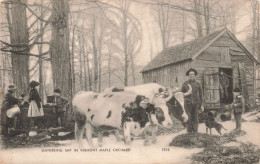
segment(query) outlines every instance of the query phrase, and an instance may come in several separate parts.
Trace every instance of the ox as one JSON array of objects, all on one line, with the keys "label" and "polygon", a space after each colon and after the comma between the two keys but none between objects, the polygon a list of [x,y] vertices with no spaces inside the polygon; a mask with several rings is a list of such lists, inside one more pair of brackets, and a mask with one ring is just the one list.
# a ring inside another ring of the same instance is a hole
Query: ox
[{"label": "ox", "polygon": [[[83,132],[86,127],[86,135],[89,145],[93,148],[92,137],[92,127],[101,130],[101,129],[110,127],[112,131],[112,129],[122,129],[124,133],[125,144],[131,144],[131,135],[137,136],[144,132],[145,138],[144,145],[149,145],[149,133],[152,132],[152,142],[155,143],[156,141],[156,133],[159,125],[163,126],[168,127],[172,125],[172,121],[169,114],[173,113],[169,109],[173,110],[174,105],[175,101],[171,99],[169,102],[171,106],[168,109],[168,102],[165,106],[153,104],[144,100],[152,98],[154,94],[160,90],[165,90],[165,88],[157,84],[147,84],[145,88],[145,85],[129,87],[125,87],[123,92],[114,92],[108,91],[101,93],[97,93],[89,91],[87,92],[80,92],[75,95],[73,99],[73,105],[75,113],[75,139],[81,143]],[[178,92],[174,94],[175,99],[179,101],[179,103],[183,108],[183,93]],[[180,116],[184,121],[187,115],[184,109]],[[140,88],[144,88],[145,92],[141,92]],[[169,100],[172,97],[168,97]],[[146,89],[150,87],[150,89]]]}]

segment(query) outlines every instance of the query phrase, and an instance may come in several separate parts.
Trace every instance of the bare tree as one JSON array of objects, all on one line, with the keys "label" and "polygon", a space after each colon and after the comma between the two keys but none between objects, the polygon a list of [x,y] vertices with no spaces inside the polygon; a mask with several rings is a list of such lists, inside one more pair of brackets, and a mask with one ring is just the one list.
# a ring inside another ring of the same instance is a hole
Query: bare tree
[{"label": "bare tree", "polygon": [[[119,2],[119,6],[120,16],[118,15],[119,22],[118,29],[118,37],[117,42],[113,43],[113,47],[116,48],[119,53],[123,53],[124,55],[124,67],[123,65],[124,73],[124,85],[127,86],[129,81],[128,77],[129,75],[129,64],[132,68],[132,74],[134,71],[134,64],[133,66],[134,60],[134,56],[139,50],[141,45],[142,39],[141,40],[142,32],[140,22],[131,14],[129,10],[131,3],[131,1],[127,0],[120,0]],[[133,74],[133,81],[135,81],[135,78]],[[114,45],[116,44],[120,43],[119,44],[121,45]],[[129,62],[133,62],[132,64]]]},{"label": "bare tree", "polygon": [[[171,15],[174,14],[170,11],[172,10],[169,5],[165,6],[164,6],[160,4],[164,1],[160,0],[158,0],[157,2],[157,6],[156,10],[157,14],[157,17],[156,17],[158,25],[159,25],[161,37],[163,48],[164,49],[168,48],[169,44],[170,36],[171,31],[170,26],[172,20]],[[170,1],[169,0],[164,3],[170,3]]]},{"label": "bare tree", "polygon": [[87,85],[88,87],[87,82],[87,76],[88,78],[87,74],[88,73],[87,70],[86,66],[87,68],[87,63],[85,63],[89,61],[87,60],[86,60],[88,52],[86,52],[86,46],[85,39],[84,35],[82,39],[83,43],[82,41],[83,45],[82,49],[83,55],[83,62],[84,66],[83,64],[84,74],[84,89],[87,90],[88,90]]},{"label": "bare tree", "polygon": [[69,28],[68,23],[69,11],[69,7],[68,0],[53,0],[52,3],[52,38],[50,47],[51,59],[52,69],[53,79],[53,83],[55,88],[60,88],[63,93],[66,97],[70,98],[72,97],[71,92],[71,67],[70,62],[69,37]]},{"label": "bare tree", "polygon": [[[40,57],[39,58],[39,81],[41,85],[40,86],[40,93],[43,103],[44,101],[44,97],[45,99],[44,92],[44,88],[45,88],[43,80],[44,76],[43,75],[43,61],[41,57],[41,56],[43,52],[42,47],[43,49],[43,45],[41,44],[39,44],[38,47]],[[44,22],[40,21],[40,28],[39,28],[40,30],[38,31],[44,30],[43,27],[43,23]],[[43,10],[42,8],[38,9],[40,10],[40,17],[43,18]],[[43,36],[42,36],[39,38],[40,42],[43,42]],[[41,0],[41,4],[43,4],[43,0]],[[37,32],[38,34],[39,36],[39,32]]]},{"label": "bare tree", "polygon": [[82,47],[84,46],[82,42],[83,38],[82,36],[82,32],[80,31],[78,31],[78,38],[79,48],[78,52],[79,60],[79,87],[81,91],[83,88],[83,64],[85,64],[81,61],[83,61],[82,58],[84,58],[83,50]]},{"label": "bare tree", "polygon": [[[27,24],[26,9],[26,8],[23,4],[19,3],[17,3],[14,1],[11,5],[11,12],[10,14],[9,6],[10,5],[6,4],[7,14],[7,19],[9,24],[10,40],[12,48],[11,52],[12,52],[13,83],[17,86],[17,93],[20,94],[24,93],[28,93],[29,75],[29,56],[27,55],[19,55],[19,51],[21,51],[21,53],[29,53],[29,49],[24,45],[29,45],[29,36]],[[27,2],[23,0],[21,2],[25,3]]]}]

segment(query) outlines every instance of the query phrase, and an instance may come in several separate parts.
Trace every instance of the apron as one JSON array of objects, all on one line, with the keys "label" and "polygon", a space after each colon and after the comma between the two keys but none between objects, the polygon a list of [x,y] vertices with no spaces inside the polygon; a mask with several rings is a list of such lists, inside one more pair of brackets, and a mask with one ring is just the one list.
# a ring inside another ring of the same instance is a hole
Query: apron
[{"label": "apron", "polygon": [[42,105],[41,103],[41,108],[39,109],[35,100],[32,100],[30,103],[28,111],[28,117],[35,117],[44,116],[43,107],[42,109]]}]

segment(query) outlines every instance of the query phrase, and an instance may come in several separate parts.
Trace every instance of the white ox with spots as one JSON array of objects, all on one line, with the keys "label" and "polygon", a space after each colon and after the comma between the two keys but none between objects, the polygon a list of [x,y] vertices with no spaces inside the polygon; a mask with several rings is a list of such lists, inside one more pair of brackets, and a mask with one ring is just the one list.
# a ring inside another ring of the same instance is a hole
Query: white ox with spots
[{"label": "white ox with spots", "polygon": [[[112,129],[122,129],[124,133],[124,139],[127,144],[131,143],[131,135],[137,136],[144,132],[145,136],[145,145],[149,144],[149,137],[148,135],[151,131],[152,135],[152,142],[155,143],[156,141],[156,133],[159,125],[168,127],[172,125],[172,121],[169,115],[171,113],[170,108],[162,107],[162,104],[158,105],[145,101],[149,98],[151,99],[152,96],[148,94],[148,89],[145,95],[144,92],[139,92],[141,87],[147,88],[143,85],[138,89],[138,93],[136,93],[135,86],[133,86],[131,91],[129,86],[125,88],[126,90],[122,92],[111,92],[107,91],[102,93],[95,93],[90,91],[86,92],[80,92],[75,95],[73,99],[73,105],[75,113],[75,139],[81,142],[82,135],[86,127],[86,134],[89,145],[93,147],[92,138],[92,126],[97,129],[101,129],[110,127]],[[160,88],[153,89],[155,88],[150,88],[151,92],[158,93]],[[155,87],[157,85],[151,84]],[[147,87],[151,86],[150,83]],[[162,89],[165,90],[164,86]]]}]

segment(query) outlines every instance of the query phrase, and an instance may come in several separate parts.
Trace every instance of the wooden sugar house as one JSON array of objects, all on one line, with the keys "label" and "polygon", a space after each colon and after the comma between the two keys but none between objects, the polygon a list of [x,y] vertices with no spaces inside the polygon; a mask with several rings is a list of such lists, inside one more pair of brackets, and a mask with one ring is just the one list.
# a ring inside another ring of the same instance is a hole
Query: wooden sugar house
[{"label": "wooden sugar house", "polygon": [[[238,87],[242,89],[246,103],[252,106],[255,102],[255,73],[256,67],[259,63],[253,56],[241,43],[228,29],[223,29],[209,34],[203,37],[178,45],[166,49],[160,53],[149,63],[141,71],[144,83],[154,82],[169,87],[181,87],[182,85],[188,78],[185,74],[188,69],[195,68],[198,72],[196,79],[200,82],[203,88],[205,104],[205,109],[217,109],[221,108],[223,104],[231,104],[233,100],[232,88]],[[223,84],[223,76],[225,80]]]}]

